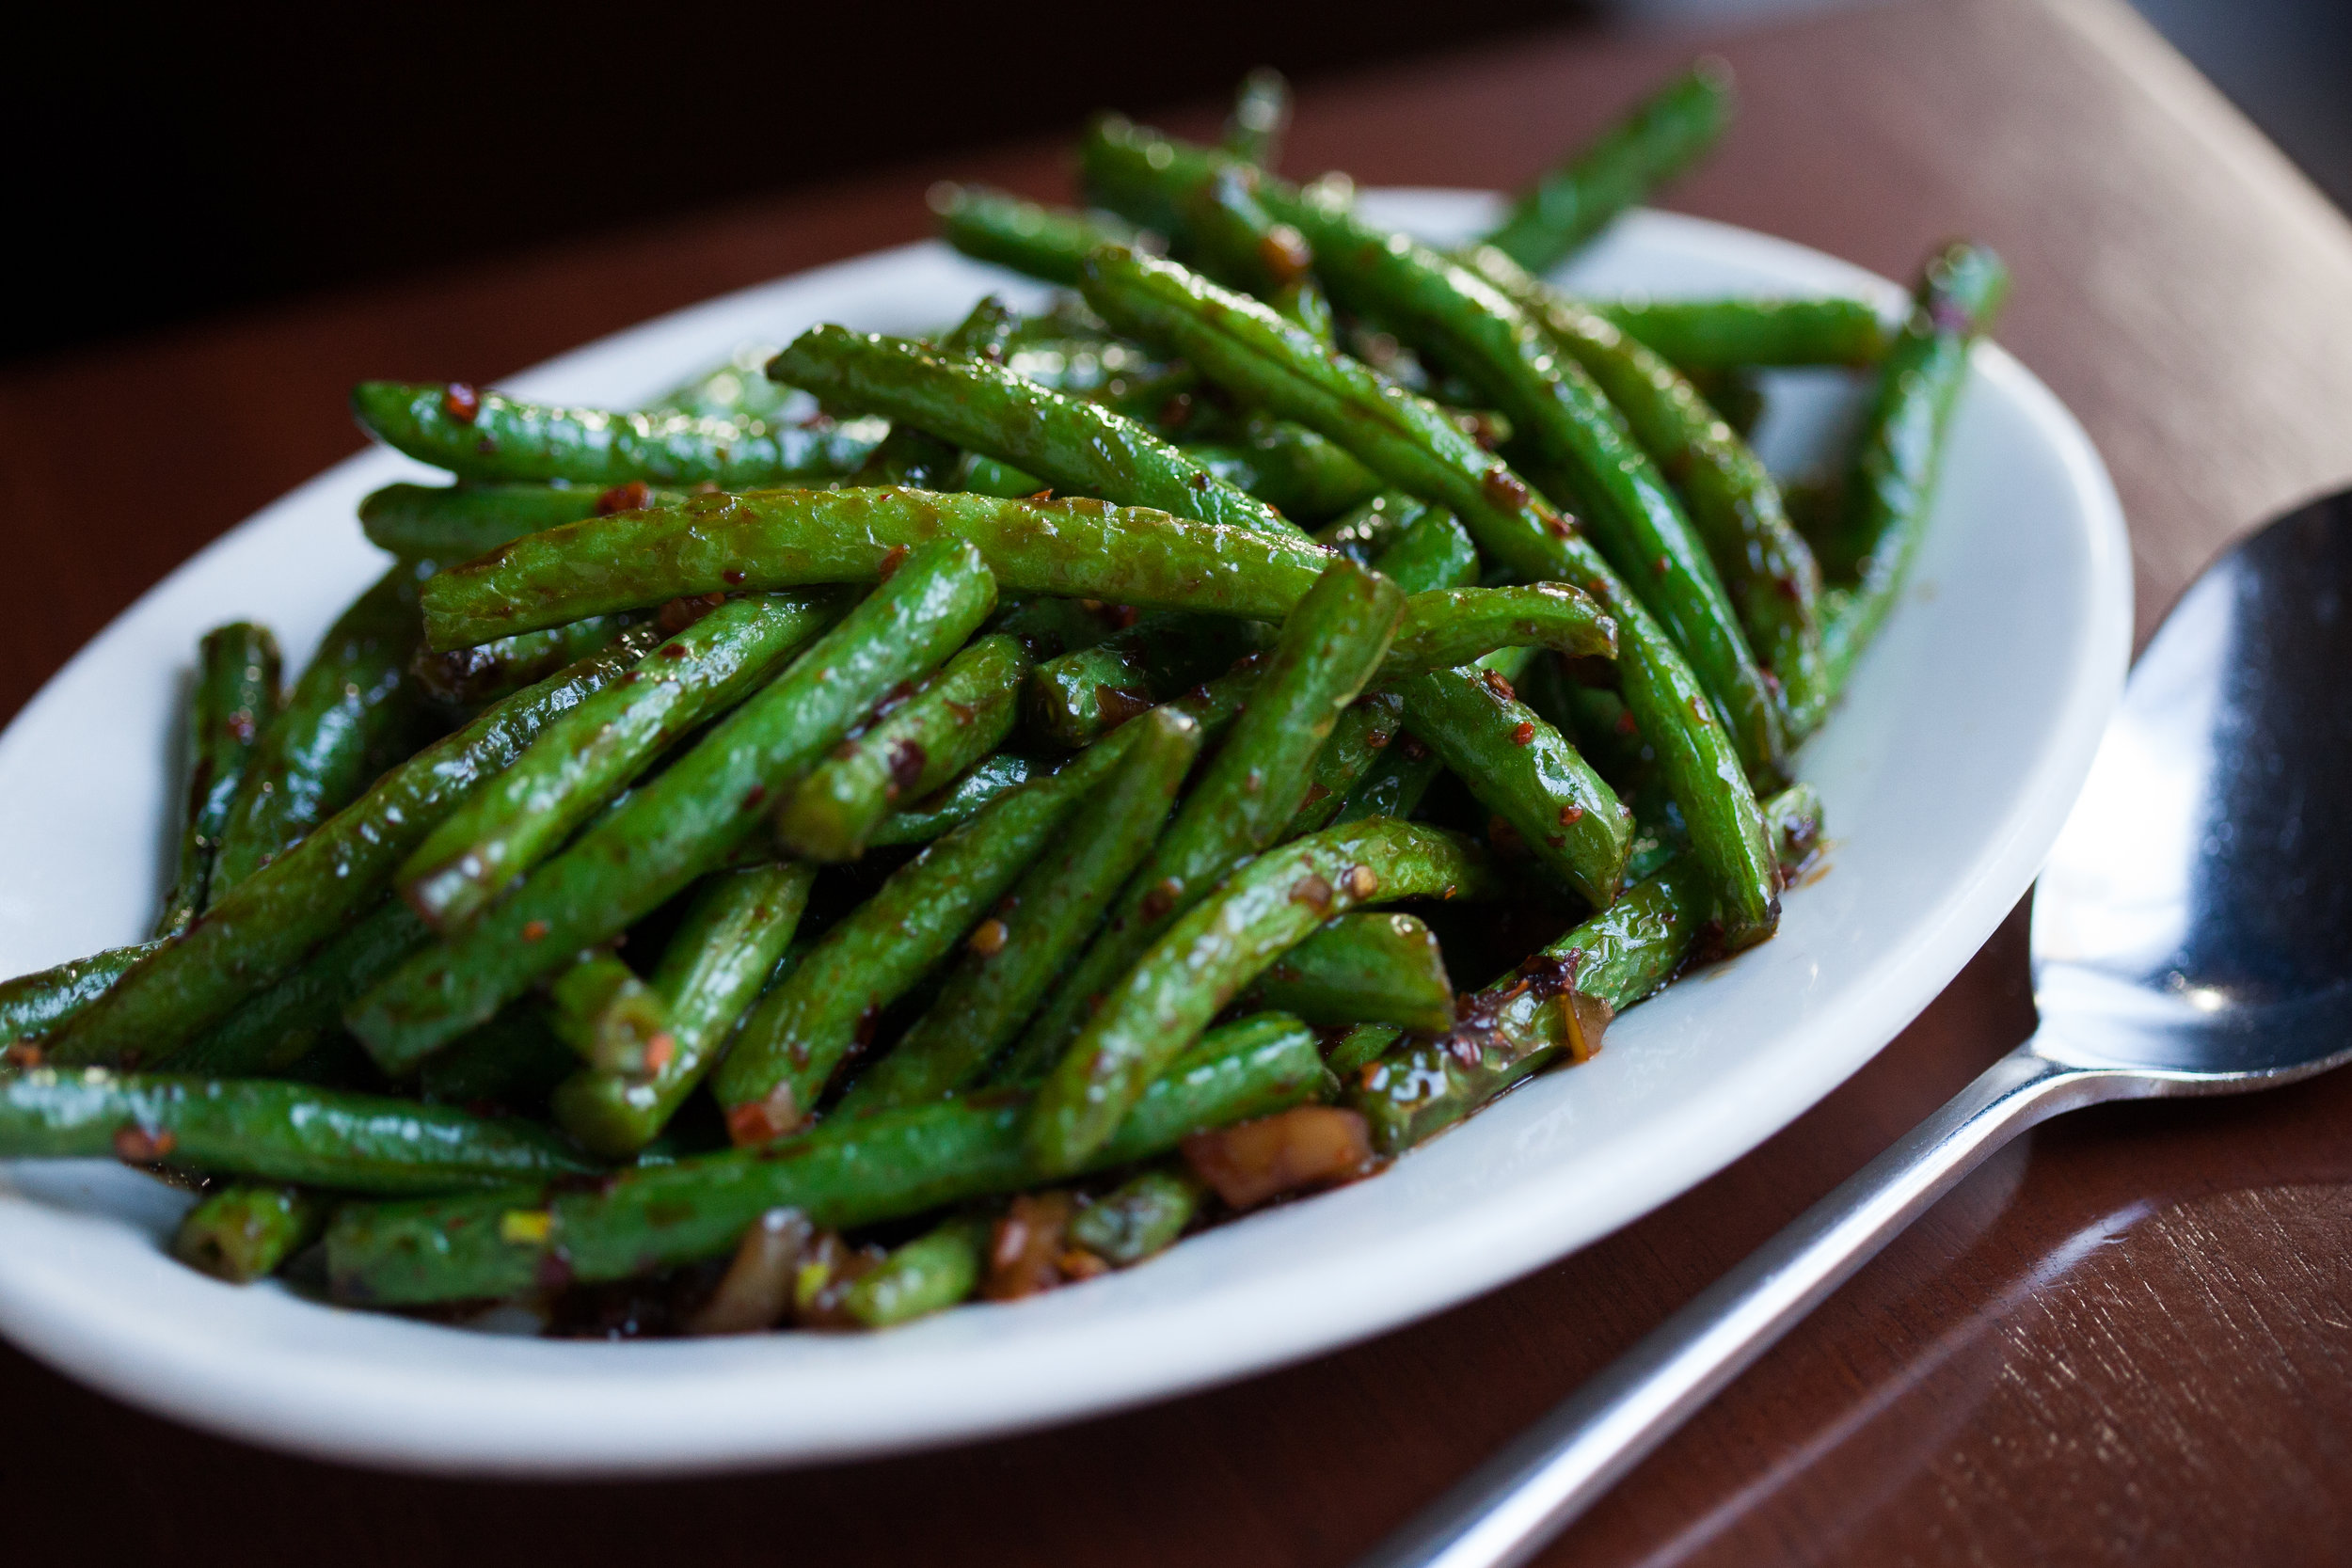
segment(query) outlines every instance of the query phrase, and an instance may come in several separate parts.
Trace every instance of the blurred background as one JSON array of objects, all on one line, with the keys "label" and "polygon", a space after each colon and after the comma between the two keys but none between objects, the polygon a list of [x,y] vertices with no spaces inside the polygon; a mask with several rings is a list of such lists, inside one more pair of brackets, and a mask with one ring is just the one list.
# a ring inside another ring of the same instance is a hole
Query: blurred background
[{"label": "blurred background", "polygon": [[[1506,42],[1514,34],[1565,27],[1720,31],[1871,0],[1504,0],[1434,8],[1426,0],[1361,0],[1339,8],[1204,0],[1146,11],[1091,0],[803,7],[573,0],[559,8],[417,0],[394,8],[259,4],[47,14],[67,34],[51,69],[19,69],[4,109],[22,302],[0,327],[0,360],[20,362],[301,296],[612,233],[963,146],[1068,132],[1090,110],[1114,104],[1139,115],[1220,96],[1248,66],[1272,62],[1302,84],[1372,64]],[[2352,0],[2134,0],[2139,9],[2344,206],[2352,201]]]}]

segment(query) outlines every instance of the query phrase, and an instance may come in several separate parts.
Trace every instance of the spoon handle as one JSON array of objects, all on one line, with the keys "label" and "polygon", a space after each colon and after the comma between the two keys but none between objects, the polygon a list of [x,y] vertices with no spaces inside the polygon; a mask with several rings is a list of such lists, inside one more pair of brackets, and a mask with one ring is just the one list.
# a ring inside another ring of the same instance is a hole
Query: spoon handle
[{"label": "spoon handle", "polygon": [[1933,1115],[1819,1202],[1362,1560],[1359,1568],[1506,1568],[1528,1559],[1880,1250],[1892,1237],[2017,1132],[2046,1117],[2101,1097],[2088,1081],[2103,1076],[2044,1060],[2029,1042],[1997,1062]]}]

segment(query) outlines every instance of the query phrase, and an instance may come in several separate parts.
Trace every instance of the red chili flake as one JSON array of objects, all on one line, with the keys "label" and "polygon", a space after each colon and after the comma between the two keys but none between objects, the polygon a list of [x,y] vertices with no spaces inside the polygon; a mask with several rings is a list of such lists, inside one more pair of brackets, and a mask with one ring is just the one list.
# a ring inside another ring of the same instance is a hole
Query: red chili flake
[{"label": "red chili flake", "polygon": [[738,1147],[753,1147],[770,1143],[795,1130],[803,1120],[789,1084],[781,1082],[762,1099],[727,1108],[725,1117],[730,1141]]},{"label": "red chili flake", "polygon": [[977,717],[977,708],[973,705],[948,699],[946,705],[959,725],[969,725]]},{"label": "red chili flake", "polygon": [[1054,491],[1049,485],[1022,499],[1031,503],[1042,503],[1051,501],[1054,498]]},{"label": "red chili flake", "polygon": [[1485,685],[1496,695],[1506,701],[1516,700],[1516,690],[1511,682],[1497,670],[1487,669],[1483,672],[1481,677]]},{"label": "red chili flake", "polygon": [[1257,245],[1258,258],[1276,288],[1285,286],[1303,276],[1312,264],[1312,253],[1304,238],[1297,230],[1286,224],[1278,224],[1268,230]]},{"label": "red chili flake", "polygon": [[1318,874],[1311,873],[1295,881],[1289,893],[1290,901],[1302,903],[1317,910],[1327,909],[1333,899],[1333,890],[1329,882]]},{"label": "red chili flake", "polygon": [[40,1068],[44,1061],[44,1052],[39,1044],[29,1041],[21,1041],[10,1045],[0,1054],[13,1068],[28,1070]]},{"label": "red chili flake", "polygon": [[731,586],[739,586],[744,582],[746,574],[740,570],[729,568],[722,571],[723,580]]},{"label": "red chili flake", "polygon": [[1559,821],[1564,826],[1572,825],[1582,817],[1584,811],[1581,806],[1571,803],[1562,807],[1559,816]]},{"label": "red chili flake", "polygon": [[550,927],[547,921],[535,919],[526,923],[520,933],[524,941],[533,942],[543,940],[549,934]]},{"label": "red chili flake", "polygon": [[1615,727],[1620,734],[1632,735],[1638,733],[1638,725],[1630,710],[1621,710],[1615,721]]},{"label": "red chili flake", "polygon": [[893,743],[888,760],[889,771],[889,795],[893,800],[901,792],[912,789],[921,779],[928,761],[927,751],[917,742],[908,737]]},{"label": "red chili flake", "polygon": [[1174,876],[1164,879],[1148,892],[1142,901],[1141,911],[1147,919],[1156,921],[1172,910],[1183,892],[1183,884]]},{"label": "red chili flake", "polygon": [[1199,491],[1205,491],[1210,487],[1211,476],[1206,470],[1200,470],[1195,472],[1189,482],[1191,487]]},{"label": "red chili flake", "polygon": [[1535,729],[1533,721],[1523,721],[1517,725],[1512,733],[1513,743],[1518,746],[1524,747],[1531,745],[1535,734]]},{"label": "red chili flake", "polygon": [[1670,570],[1671,563],[1668,555],[1661,554],[1654,562],[1654,570],[1658,573],[1662,575]]},{"label": "red chili flake", "polygon": [[754,784],[743,797],[742,809],[749,811],[756,810],[763,804],[768,793],[766,786],[761,784]]},{"label": "red chili flake", "polygon": [[674,643],[666,643],[660,650],[660,657],[673,660],[685,658],[690,657],[688,649],[682,645]]},{"label": "red chili flake", "polygon": [[1003,950],[1010,937],[1009,927],[1003,919],[991,917],[975,927],[968,940],[968,945],[973,952],[984,958],[993,958]]},{"label": "red chili flake", "polygon": [[631,481],[611,486],[599,495],[596,508],[597,515],[606,515],[646,508],[651,502],[650,487],[643,481]]},{"label": "red chili flake", "polygon": [[1384,750],[1391,744],[1392,737],[1388,732],[1375,730],[1368,733],[1364,738],[1368,749],[1375,751]]},{"label": "red chili flake", "polygon": [[1575,524],[1573,519],[1562,515],[1555,514],[1548,518],[1546,524],[1547,529],[1554,537],[1565,540],[1573,537],[1575,532]]},{"label": "red chili flake", "polygon": [[1481,487],[1487,499],[1499,506],[1515,509],[1526,505],[1532,497],[1527,485],[1505,466],[1498,464],[1482,477]]},{"label": "red chili flake", "polygon": [[644,1070],[648,1075],[657,1074],[669,1065],[675,1053],[675,1042],[673,1035],[666,1031],[656,1034],[646,1041],[643,1055]]},{"label": "red chili flake", "polygon": [[892,547],[882,558],[878,570],[878,580],[885,582],[893,576],[908,553],[908,546],[898,545]]},{"label": "red chili flake", "polygon": [[149,1132],[135,1125],[125,1125],[113,1134],[112,1145],[116,1156],[125,1164],[151,1164],[165,1159],[176,1145],[176,1137],[168,1131]]},{"label": "red chili flake", "polygon": [[452,382],[446,387],[441,399],[441,406],[446,416],[461,423],[471,425],[477,418],[480,410],[480,394],[471,385],[460,382]]},{"label": "red chili flake", "polygon": [[1358,864],[1348,867],[1342,879],[1350,896],[1359,901],[1372,897],[1378,889],[1378,877],[1368,865]]}]

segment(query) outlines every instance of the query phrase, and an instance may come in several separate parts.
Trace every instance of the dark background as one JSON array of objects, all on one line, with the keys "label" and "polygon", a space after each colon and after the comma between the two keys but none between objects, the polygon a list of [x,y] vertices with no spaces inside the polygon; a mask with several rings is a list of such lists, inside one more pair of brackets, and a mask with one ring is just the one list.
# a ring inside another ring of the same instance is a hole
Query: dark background
[{"label": "dark background", "polygon": [[[685,210],[718,206],[962,146],[1067,131],[1093,109],[1115,104],[1139,114],[1220,96],[1248,65],[1272,62],[1303,83],[1374,61],[1436,55],[1562,24],[1661,27],[1820,8],[1837,0],[1358,0],[1344,7],[1216,0],[1144,8],[1105,0],[865,6],[573,0],[560,7],[423,2],[392,7],[96,8],[45,14],[52,40],[17,56],[3,108],[19,306],[0,318],[0,360],[19,360],[314,292],[636,229]],[[2138,0],[2139,7],[2344,203],[2352,198],[2352,0]]]}]

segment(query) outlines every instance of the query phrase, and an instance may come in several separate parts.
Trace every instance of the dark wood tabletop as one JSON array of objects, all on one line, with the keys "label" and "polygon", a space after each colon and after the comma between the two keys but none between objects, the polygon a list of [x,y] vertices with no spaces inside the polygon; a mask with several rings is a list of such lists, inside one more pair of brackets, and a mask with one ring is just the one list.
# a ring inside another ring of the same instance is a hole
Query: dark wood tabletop
[{"label": "dark wood tabletop", "polygon": [[[2276,1563],[2352,1557],[2352,1074],[2237,1101],[2112,1108],[2044,1128],[1994,1161],[1916,1226],[1551,1549],[1545,1563]],[[1167,1404],[1008,1440],[853,1465],[660,1483],[486,1484],[365,1473],[246,1449],[132,1412],[0,1349],[0,1529],[16,1562],[610,1563],[1344,1564],[2030,1031],[2022,908],[1941,997],[1869,1067],[1791,1128],[1685,1196],[1592,1248],[1442,1316],[1310,1363]],[[1962,0],[1882,7],[1707,43],[1734,61],[1744,99],[1737,134],[1670,205],[1791,237],[1896,277],[1953,232],[1996,245],[2018,275],[2001,339],[2080,416],[2114,473],[2132,526],[2141,637],[2206,559],[2273,511],[2352,477],[2352,228],[2117,0]],[[10,714],[86,640],[197,546],[358,445],[342,399],[362,376],[491,377],[707,294],[921,235],[925,184],[949,174],[1061,195],[1058,145],[1000,147],[649,229],[618,213],[599,242],[496,264],[454,257],[435,276],[21,370],[0,379],[0,536],[24,596],[0,623],[0,714]],[[1302,96],[1289,163],[1385,183],[1513,185],[1692,52],[1692,40],[1560,36],[1329,82]]]}]

